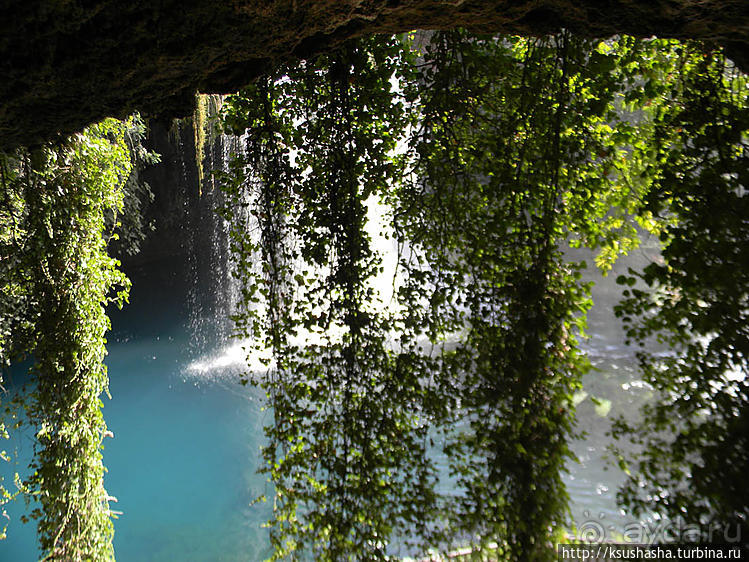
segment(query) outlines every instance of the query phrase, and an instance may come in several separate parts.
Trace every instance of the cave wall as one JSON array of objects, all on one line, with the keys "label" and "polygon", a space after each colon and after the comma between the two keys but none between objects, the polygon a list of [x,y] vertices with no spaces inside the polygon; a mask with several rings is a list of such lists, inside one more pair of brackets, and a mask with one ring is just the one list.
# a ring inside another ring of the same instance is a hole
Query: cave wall
[{"label": "cave wall", "polygon": [[432,29],[462,26],[478,31],[541,34],[564,28],[589,36],[606,37],[616,33],[710,40],[727,48],[730,56],[746,69],[749,56],[749,4],[744,0],[227,0],[134,0],[119,2],[108,0],[4,0],[0,4],[0,149],[32,144],[79,130],[85,125],[106,116],[124,116],[137,109],[149,116],[184,116],[191,111],[195,92],[233,92],[253,79],[275,61],[289,57],[305,57],[329,48],[349,37],[368,32],[400,32],[418,28]]}]

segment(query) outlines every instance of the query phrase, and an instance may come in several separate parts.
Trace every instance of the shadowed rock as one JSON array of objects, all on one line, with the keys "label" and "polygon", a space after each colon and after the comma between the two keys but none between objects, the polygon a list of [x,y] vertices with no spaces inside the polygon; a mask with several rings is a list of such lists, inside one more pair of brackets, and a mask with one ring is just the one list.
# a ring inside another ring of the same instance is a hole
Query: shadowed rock
[{"label": "shadowed rock", "polygon": [[5,0],[0,7],[0,148],[35,143],[79,130],[85,125],[106,116],[123,116],[137,109],[148,115],[183,116],[192,109],[194,92],[232,92],[249,82],[276,61],[289,57],[306,57],[330,48],[352,36],[373,32],[400,32],[418,28],[433,29],[460,26],[479,31],[530,34],[542,34],[564,28],[589,36],[607,37],[617,33],[651,36],[706,39],[726,47],[730,56],[746,69],[749,57],[749,7],[744,0],[280,0],[40,0]]}]

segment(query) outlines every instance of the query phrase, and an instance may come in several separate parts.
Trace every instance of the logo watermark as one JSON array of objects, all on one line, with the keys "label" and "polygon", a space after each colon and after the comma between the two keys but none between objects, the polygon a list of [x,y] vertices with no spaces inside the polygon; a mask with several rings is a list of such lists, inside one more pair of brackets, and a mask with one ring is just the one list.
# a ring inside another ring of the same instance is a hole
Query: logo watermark
[{"label": "logo watermark", "polygon": [[742,528],[738,523],[726,525],[711,523],[702,524],[688,523],[681,519],[662,519],[647,521],[633,521],[622,524],[616,526],[605,521],[605,514],[601,513],[597,518],[592,517],[587,511],[583,514],[586,518],[570,535],[571,540],[584,543],[603,543],[607,542],[628,543],[647,545],[670,543],[713,543],[734,544],[742,542]]}]

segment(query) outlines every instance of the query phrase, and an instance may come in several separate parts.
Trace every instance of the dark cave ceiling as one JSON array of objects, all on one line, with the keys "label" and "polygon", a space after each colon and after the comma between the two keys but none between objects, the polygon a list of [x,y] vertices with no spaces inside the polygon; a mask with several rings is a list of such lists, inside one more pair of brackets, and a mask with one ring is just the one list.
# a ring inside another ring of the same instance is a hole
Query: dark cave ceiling
[{"label": "dark cave ceiling", "polygon": [[435,29],[460,26],[479,31],[538,35],[564,28],[589,36],[606,37],[619,33],[648,36],[704,39],[726,47],[728,54],[743,68],[749,68],[749,3],[744,0],[273,0],[130,0],[3,0],[0,6],[0,147],[8,148],[22,144],[30,145],[75,131],[105,116],[124,116],[136,109],[147,115],[178,116],[190,113],[195,92],[232,92],[250,81],[275,61],[288,57],[304,57],[329,48],[350,37],[369,32],[399,32],[415,29]]}]

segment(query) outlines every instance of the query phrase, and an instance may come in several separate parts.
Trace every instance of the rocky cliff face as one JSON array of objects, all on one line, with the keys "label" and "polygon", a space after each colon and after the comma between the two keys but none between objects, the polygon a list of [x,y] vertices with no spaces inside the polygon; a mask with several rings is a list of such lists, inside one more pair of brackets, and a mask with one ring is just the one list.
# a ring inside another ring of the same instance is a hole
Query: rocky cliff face
[{"label": "rocky cliff face", "polygon": [[246,84],[275,61],[288,57],[304,57],[329,48],[349,37],[368,32],[400,32],[416,28],[431,29],[461,26],[480,31],[539,34],[565,28],[590,36],[604,37],[619,33],[705,39],[725,46],[733,58],[746,69],[749,61],[749,5],[743,0],[206,0],[5,0],[0,7],[0,148],[33,143],[78,130],[90,122],[106,116],[123,116],[137,109],[148,115],[179,116],[190,113],[195,92],[231,92]]}]

